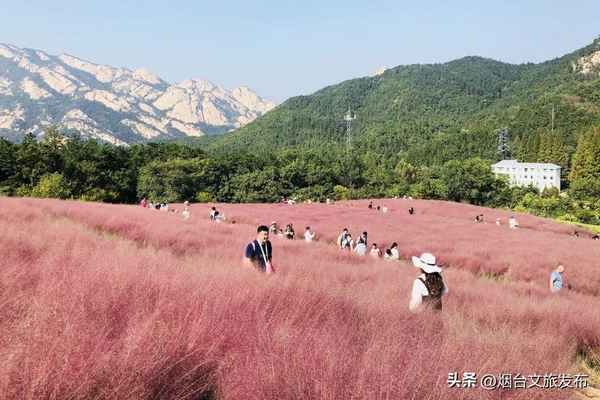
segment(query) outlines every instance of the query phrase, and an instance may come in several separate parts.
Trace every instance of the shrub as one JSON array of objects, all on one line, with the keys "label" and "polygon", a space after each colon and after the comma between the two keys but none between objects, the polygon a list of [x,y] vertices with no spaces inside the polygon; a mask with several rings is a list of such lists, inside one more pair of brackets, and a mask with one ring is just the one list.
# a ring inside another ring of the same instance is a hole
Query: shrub
[{"label": "shrub", "polygon": [[45,198],[52,198],[65,199],[70,196],[70,191],[65,183],[62,175],[58,173],[49,174],[43,175],[37,185],[32,188],[30,195],[34,197]]},{"label": "shrub", "polygon": [[199,191],[195,196],[195,200],[200,203],[211,203],[216,201],[216,199],[214,195],[208,192],[203,191]]}]

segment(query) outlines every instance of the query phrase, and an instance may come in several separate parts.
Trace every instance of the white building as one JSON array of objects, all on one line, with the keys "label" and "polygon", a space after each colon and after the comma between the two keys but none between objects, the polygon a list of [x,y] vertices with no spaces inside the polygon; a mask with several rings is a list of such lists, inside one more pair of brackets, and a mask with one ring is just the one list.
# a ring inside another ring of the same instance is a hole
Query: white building
[{"label": "white building", "polygon": [[492,165],[492,171],[497,175],[507,175],[511,186],[527,186],[532,185],[542,191],[546,188],[557,188],[560,192],[560,185],[561,167],[557,165],[549,163],[522,163],[515,160],[504,160]]}]

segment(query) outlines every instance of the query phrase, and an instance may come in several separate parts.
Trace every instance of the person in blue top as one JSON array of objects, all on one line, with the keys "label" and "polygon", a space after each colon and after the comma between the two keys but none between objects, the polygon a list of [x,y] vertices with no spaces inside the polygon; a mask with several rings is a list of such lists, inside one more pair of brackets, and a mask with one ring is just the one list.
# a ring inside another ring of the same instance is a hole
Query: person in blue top
[{"label": "person in blue top", "polygon": [[245,265],[252,266],[261,272],[269,274],[274,273],[275,271],[272,264],[272,246],[269,240],[269,227],[262,225],[257,228],[257,235],[256,239],[249,243],[246,247],[243,261]]},{"label": "person in blue top", "polygon": [[558,265],[556,269],[550,274],[550,279],[549,283],[551,292],[556,293],[560,291],[565,286],[565,282],[563,274],[564,272],[564,265]]}]

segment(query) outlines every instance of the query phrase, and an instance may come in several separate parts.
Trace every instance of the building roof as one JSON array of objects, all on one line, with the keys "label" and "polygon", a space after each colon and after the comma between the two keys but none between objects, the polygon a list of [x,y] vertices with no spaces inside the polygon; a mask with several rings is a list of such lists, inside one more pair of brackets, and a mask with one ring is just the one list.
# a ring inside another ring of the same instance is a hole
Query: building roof
[{"label": "building roof", "polygon": [[539,168],[547,168],[560,169],[560,166],[552,163],[523,163],[516,160],[503,160],[491,165],[494,167],[516,167]]}]

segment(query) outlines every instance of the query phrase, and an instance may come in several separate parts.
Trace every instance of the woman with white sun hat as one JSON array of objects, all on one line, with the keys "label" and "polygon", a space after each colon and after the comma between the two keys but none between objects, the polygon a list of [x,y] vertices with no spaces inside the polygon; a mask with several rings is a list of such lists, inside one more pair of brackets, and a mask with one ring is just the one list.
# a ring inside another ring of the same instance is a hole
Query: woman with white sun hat
[{"label": "woman with white sun hat", "polygon": [[417,277],[413,283],[409,308],[411,311],[415,312],[423,308],[429,308],[438,311],[442,311],[442,296],[448,293],[448,288],[441,274],[442,270],[437,264],[435,256],[430,253],[424,253],[419,257],[413,256],[412,261],[414,266],[420,269],[422,273]]}]

